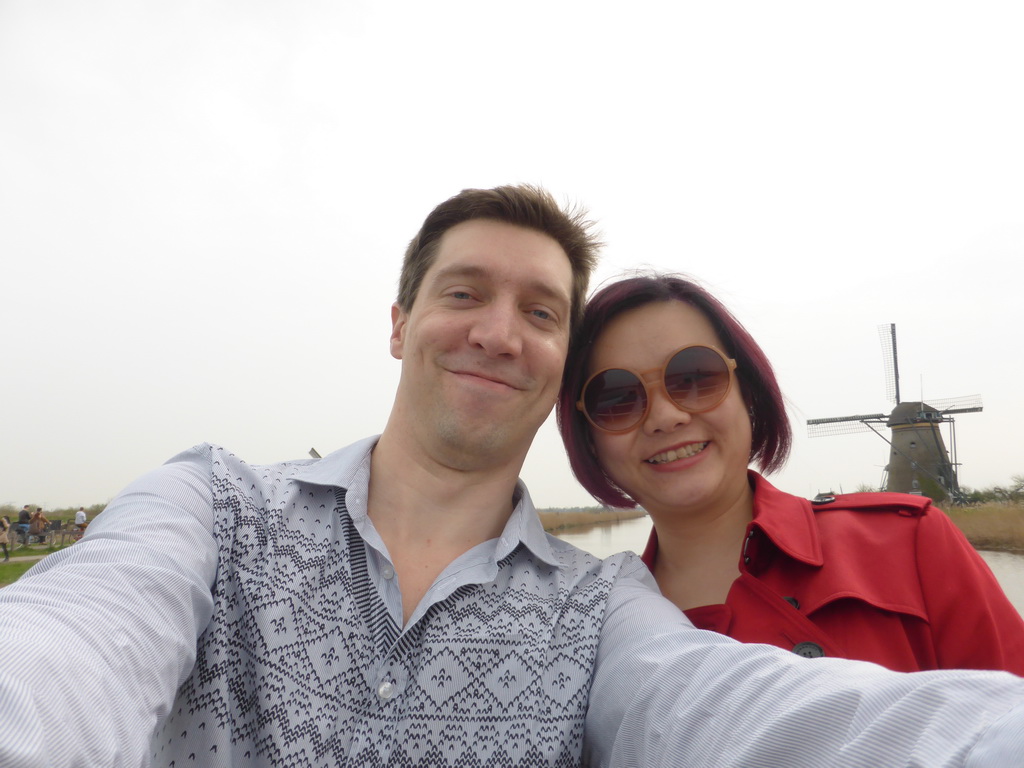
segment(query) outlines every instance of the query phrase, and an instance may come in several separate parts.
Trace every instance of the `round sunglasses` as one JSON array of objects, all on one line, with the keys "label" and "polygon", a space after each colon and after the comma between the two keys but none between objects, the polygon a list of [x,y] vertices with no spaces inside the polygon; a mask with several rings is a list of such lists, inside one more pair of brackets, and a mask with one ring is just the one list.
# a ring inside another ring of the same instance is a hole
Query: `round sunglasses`
[{"label": "round sunglasses", "polygon": [[682,348],[671,354],[662,367],[639,372],[621,368],[609,368],[594,373],[584,385],[576,406],[594,427],[605,432],[616,434],[631,431],[641,424],[649,411],[651,398],[647,382],[656,374],[665,394],[680,409],[692,414],[709,411],[721,404],[728,394],[737,363],[712,346],[691,345]]}]

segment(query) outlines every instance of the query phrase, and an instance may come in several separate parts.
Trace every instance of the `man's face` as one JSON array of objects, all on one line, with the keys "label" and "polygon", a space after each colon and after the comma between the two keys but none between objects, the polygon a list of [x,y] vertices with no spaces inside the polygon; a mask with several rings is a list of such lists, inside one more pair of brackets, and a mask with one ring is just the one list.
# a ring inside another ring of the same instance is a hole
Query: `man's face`
[{"label": "man's face", "polygon": [[434,447],[440,461],[468,469],[496,461],[523,460],[535,433],[555,403],[567,350],[571,305],[572,270],[565,252],[552,238],[537,231],[491,220],[471,220],[452,227],[442,237],[435,261],[425,275],[410,313],[393,306],[392,355],[404,362],[393,417],[421,445]]}]

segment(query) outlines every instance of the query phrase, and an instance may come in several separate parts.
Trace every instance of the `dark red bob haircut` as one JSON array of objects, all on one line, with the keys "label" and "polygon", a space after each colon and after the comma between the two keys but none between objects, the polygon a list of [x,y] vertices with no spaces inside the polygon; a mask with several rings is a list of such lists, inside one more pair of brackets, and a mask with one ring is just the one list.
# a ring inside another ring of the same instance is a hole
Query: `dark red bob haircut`
[{"label": "dark red bob haircut", "polygon": [[627,496],[603,471],[592,448],[589,423],[575,406],[588,375],[592,346],[608,323],[619,314],[654,302],[678,301],[691,305],[704,314],[713,326],[725,352],[737,362],[736,377],[751,418],[752,442],[749,461],[765,473],[776,471],[785,464],[791,447],[792,435],[781,392],[770,363],[762,350],[749,333],[722,303],[701,286],[681,276],[668,274],[646,274],[619,280],[599,290],[589,301],[580,324],[571,341],[557,407],[558,426],[574,473],[579,482],[600,502],[611,507],[636,507],[636,502]]}]

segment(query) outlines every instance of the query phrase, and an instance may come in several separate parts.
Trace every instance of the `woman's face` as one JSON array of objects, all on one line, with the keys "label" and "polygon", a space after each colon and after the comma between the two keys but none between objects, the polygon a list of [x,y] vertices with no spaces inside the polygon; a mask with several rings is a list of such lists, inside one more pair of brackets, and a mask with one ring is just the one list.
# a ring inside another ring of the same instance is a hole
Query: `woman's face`
[{"label": "woman's face", "polygon": [[[643,422],[634,431],[612,435],[590,426],[590,430],[598,460],[614,482],[655,517],[687,511],[724,511],[747,488],[746,473],[751,447],[751,424],[735,374],[727,398],[712,410],[694,415],[677,408],[657,383],[647,382],[649,409]],[[653,302],[623,313],[610,321],[595,342],[587,376],[607,368],[624,368],[639,372],[662,367],[671,353],[687,345],[705,345],[726,351],[708,319],[691,305],[676,300]]]}]

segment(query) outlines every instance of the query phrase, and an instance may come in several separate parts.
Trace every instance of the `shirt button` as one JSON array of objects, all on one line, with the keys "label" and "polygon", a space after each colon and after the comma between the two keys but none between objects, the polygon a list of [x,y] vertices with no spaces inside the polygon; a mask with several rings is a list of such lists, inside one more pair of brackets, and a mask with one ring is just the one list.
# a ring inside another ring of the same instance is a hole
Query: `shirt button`
[{"label": "shirt button", "polygon": [[392,698],[395,694],[395,685],[390,681],[384,681],[379,686],[377,690],[377,694],[379,698],[386,701]]},{"label": "shirt button", "polygon": [[395,575],[394,569],[390,564],[385,564],[381,570],[381,574],[384,579],[389,580],[393,579]]},{"label": "shirt button", "polygon": [[818,658],[826,656],[821,646],[812,642],[807,641],[799,643],[793,647],[792,651],[799,656],[806,658]]}]

